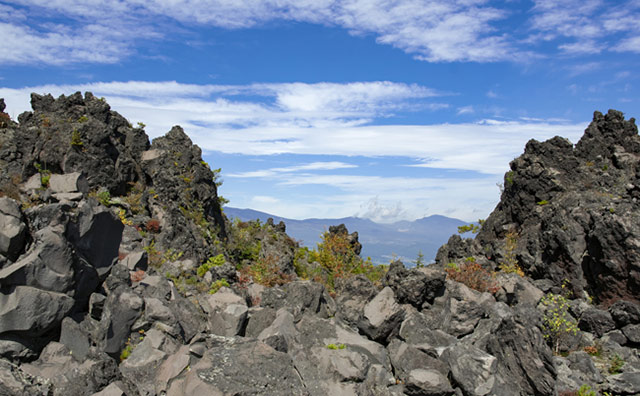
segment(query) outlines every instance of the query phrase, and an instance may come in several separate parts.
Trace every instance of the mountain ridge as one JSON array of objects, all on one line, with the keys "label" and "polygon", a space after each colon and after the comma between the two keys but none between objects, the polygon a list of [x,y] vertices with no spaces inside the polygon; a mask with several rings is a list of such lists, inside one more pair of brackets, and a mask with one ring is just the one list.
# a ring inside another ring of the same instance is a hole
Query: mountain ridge
[{"label": "mountain ridge", "polygon": [[350,230],[358,232],[359,239],[363,246],[361,256],[370,257],[375,264],[386,264],[395,258],[400,259],[407,263],[413,263],[417,258],[419,253],[422,253],[426,262],[430,262],[434,260],[439,247],[447,241],[450,235],[457,232],[457,226],[468,224],[460,220],[441,215],[431,215],[412,221],[402,220],[391,223],[378,223],[369,219],[352,216],[333,219],[329,218],[291,219],[248,208],[225,207],[224,211],[227,216],[238,218],[243,221],[258,219],[262,222],[266,222],[271,217],[276,223],[281,221],[285,223],[289,235],[299,241],[303,245],[313,249],[321,240],[321,234],[328,230],[329,226],[343,224]]}]

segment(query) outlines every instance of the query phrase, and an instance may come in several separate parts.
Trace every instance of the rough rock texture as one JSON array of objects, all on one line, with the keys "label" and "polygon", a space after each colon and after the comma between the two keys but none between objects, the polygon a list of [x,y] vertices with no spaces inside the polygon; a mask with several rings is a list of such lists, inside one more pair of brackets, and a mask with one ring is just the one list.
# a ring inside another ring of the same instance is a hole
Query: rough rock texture
[{"label": "rough rock texture", "polygon": [[[439,253],[439,264],[475,262],[491,271],[515,257],[527,275],[501,272],[491,278],[491,287],[478,287],[471,278],[454,280],[452,269],[440,265],[409,269],[396,260],[382,277],[365,274],[337,277],[332,284],[316,282],[330,271],[317,261],[301,272],[301,259],[312,257],[285,234],[285,224],[228,222],[220,210],[215,173],[201,160],[201,152],[178,126],[150,145],[146,135],[93,96],[76,94],[69,97],[33,96],[34,111],[0,125],[0,271],[0,395],[172,396],[193,395],[343,395],[374,396],[567,395],[588,384],[595,392],[628,395],[640,393],[640,314],[636,277],[637,223],[634,210],[640,191],[636,176],[640,146],[634,124],[615,112],[597,116],[576,148],[559,137],[541,144],[532,140],[505,178],[504,197],[475,240],[452,237]],[[348,257],[362,249],[356,232],[350,234],[343,225],[328,229],[348,242]],[[547,303],[551,292],[569,299],[559,321]],[[548,329],[553,322],[576,326],[558,336]],[[551,347],[562,346],[563,356],[553,355]]]},{"label": "rough rock texture", "polygon": [[474,241],[467,240],[463,250],[459,240],[452,240],[439,252],[436,261],[444,264],[464,255],[478,257],[496,268],[505,255],[505,239],[508,231],[515,231],[517,235],[516,257],[525,272],[535,279],[547,278],[559,286],[567,279],[574,294],[581,297],[585,291],[600,303],[609,304],[620,298],[637,301],[640,294],[640,273],[637,264],[640,260],[640,228],[634,216],[638,212],[640,156],[640,139],[634,119],[625,120],[621,112],[610,110],[606,115],[596,112],[583,137],[574,147],[568,140],[558,137],[542,142],[532,140],[527,143],[524,154],[511,162],[511,170],[505,175],[504,188],[499,204],[486,221]]}]

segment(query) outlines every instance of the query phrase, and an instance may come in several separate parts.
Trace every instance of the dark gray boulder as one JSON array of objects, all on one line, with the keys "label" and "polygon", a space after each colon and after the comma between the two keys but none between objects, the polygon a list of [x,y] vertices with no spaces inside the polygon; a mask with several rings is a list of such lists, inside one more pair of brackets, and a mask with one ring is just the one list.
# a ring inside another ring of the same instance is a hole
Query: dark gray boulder
[{"label": "dark gray boulder", "polygon": [[381,343],[386,344],[388,338],[397,332],[405,316],[405,312],[400,305],[396,302],[393,291],[390,287],[385,287],[370,301],[364,307],[362,318],[358,324],[358,328],[371,339]]},{"label": "dark gray boulder", "polygon": [[640,323],[640,306],[632,302],[623,300],[619,300],[613,304],[609,307],[609,311],[618,328],[621,328],[629,324],[636,324]]},{"label": "dark gray boulder", "polygon": [[0,395],[15,396],[51,396],[53,391],[51,382],[46,379],[31,375],[25,372],[17,365],[0,358]]},{"label": "dark gray boulder", "polygon": [[4,287],[12,285],[24,285],[36,287],[40,289],[56,292],[65,292],[73,288],[74,276],[74,255],[64,236],[63,227],[46,227],[36,232],[34,236],[34,242],[31,249],[16,262],[0,270],[0,284]]},{"label": "dark gray boulder", "polygon": [[611,394],[620,395],[636,395],[640,393],[640,372],[627,372],[619,374],[613,375],[606,378],[606,383],[602,386],[602,390],[610,392]]},{"label": "dark gray boulder", "polygon": [[42,352],[38,360],[32,363],[22,365],[21,369],[33,376],[41,378],[52,384],[52,396],[64,396],[68,395],[89,396],[105,387],[110,383],[118,380],[120,376],[116,362],[106,355],[93,355],[80,361],[75,358],[69,349],[57,342],[51,342]]},{"label": "dark gray boulder", "polygon": [[582,313],[577,326],[582,330],[592,333],[599,338],[605,333],[615,329],[616,326],[611,314],[607,311],[595,308],[591,308]]},{"label": "dark gray boulder", "polygon": [[141,315],[144,308],[144,300],[138,295],[128,291],[124,288],[120,288],[110,294],[106,300],[101,322],[101,327],[104,333],[104,337],[101,343],[103,351],[112,356],[118,357],[126,342],[130,335],[132,326]]},{"label": "dark gray boulder", "polygon": [[515,315],[505,317],[501,319],[497,327],[488,338],[485,348],[488,353],[497,358],[495,374],[498,379],[495,390],[500,390],[499,394],[528,395],[554,395],[556,374],[551,351],[547,345],[539,328],[534,325],[539,314],[532,308],[525,307],[517,310]]},{"label": "dark gray boulder", "polygon": [[104,278],[109,272],[112,266],[117,259],[124,226],[121,221],[117,218],[113,212],[99,205],[93,201],[89,201],[80,207],[77,219],[69,224],[67,234],[69,239],[78,251],[95,269],[100,278]]},{"label": "dark gray boulder", "polygon": [[4,196],[0,200],[0,255],[13,262],[20,254],[25,246],[27,234],[27,228],[20,210],[19,204],[14,200]]},{"label": "dark gray boulder", "polygon": [[326,317],[333,314],[331,307],[333,306],[333,300],[322,285],[318,283],[307,281],[296,281],[280,286],[266,289],[262,295],[261,306],[275,309],[286,308],[293,314],[296,321],[300,320],[303,313],[308,311]]},{"label": "dark gray boulder", "polygon": [[444,286],[446,275],[443,271],[439,271],[427,268],[423,270],[419,269],[406,269],[401,261],[395,261],[390,266],[388,271],[382,281],[382,286],[387,286],[392,288],[399,303],[404,304],[410,304],[418,308],[422,307],[424,303],[432,303],[436,296],[441,293]]},{"label": "dark gray boulder", "polygon": [[336,305],[337,309],[336,316],[350,325],[355,326],[361,321],[364,314],[364,306],[377,295],[379,291],[368,278],[363,275],[359,275],[348,278],[336,280]]},{"label": "dark gray boulder", "polygon": [[229,288],[223,287],[216,293],[206,298],[206,310],[208,314],[209,322],[209,331],[213,334],[224,336],[244,335],[248,316],[248,307],[245,300],[240,296],[236,294]]},{"label": "dark gray boulder", "polygon": [[16,286],[0,292],[0,333],[11,332],[16,332],[35,337],[41,336],[60,325],[62,319],[70,313],[74,304],[74,299],[64,294],[41,290],[28,286]]},{"label": "dark gray boulder", "polygon": [[277,351],[271,347],[259,341],[239,338],[229,338],[212,336],[207,339],[209,347],[202,358],[187,371],[184,375],[172,381],[167,393],[173,396],[184,396],[198,394],[237,394],[268,395],[285,394],[295,396],[309,395],[294,367],[292,360],[287,354]]},{"label": "dark gray boulder", "polygon": [[464,395],[477,396],[482,396],[490,394],[496,382],[497,358],[471,345],[457,344],[446,349],[442,355],[442,360],[448,364],[451,371],[451,377],[452,383],[463,391]]}]

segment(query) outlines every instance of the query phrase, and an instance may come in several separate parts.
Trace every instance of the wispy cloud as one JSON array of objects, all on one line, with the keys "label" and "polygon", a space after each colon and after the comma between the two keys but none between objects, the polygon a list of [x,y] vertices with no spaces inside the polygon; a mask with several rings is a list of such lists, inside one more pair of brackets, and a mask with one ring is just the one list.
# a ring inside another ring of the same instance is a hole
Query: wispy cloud
[{"label": "wispy cloud", "polygon": [[465,106],[458,108],[457,113],[458,115],[469,114],[475,113],[474,112],[474,107],[470,105],[469,106]]},{"label": "wispy cloud", "polygon": [[148,40],[157,40],[211,26],[229,29],[244,29],[262,25],[271,21],[296,21],[346,29],[354,35],[373,35],[378,43],[399,48],[417,59],[433,62],[457,62],[529,61],[541,57],[526,46],[543,41],[557,40],[558,50],[570,54],[594,54],[606,48],[622,51],[638,52],[637,36],[640,31],[637,22],[640,12],[640,6],[633,0],[614,5],[602,0],[536,0],[530,16],[528,37],[524,38],[519,29],[512,30],[507,20],[514,15],[508,4],[491,4],[484,0],[397,0],[392,2],[384,0],[263,0],[209,1],[175,0],[170,2],[158,0],[142,2],[135,0],[110,1],[106,0],[83,1],[79,0],[12,0],[0,5],[0,21],[6,21],[0,30],[5,56],[0,59],[0,63],[34,63],[27,55],[32,54],[38,62],[58,65],[77,62],[108,63],[117,62],[133,53]]},{"label": "wispy cloud", "polygon": [[[295,0],[275,0],[259,1],[241,0],[230,2],[222,0],[203,2],[186,0],[141,2],[134,0],[85,2],[79,0],[27,1],[15,0],[8,3],[26,8],[42,17],[55,12],[58,20],[64,20],[68,27],[86,24],[100,25],[115,32],[122,31],[122,27],[142,27],[160,34],[169,21],[179,22],[184,26],[213,26],[231,29],[248,28],[275,20],[306,22],[341,27],[356,35],[375,35],[379,43],[394,46],[421,59],[435,62],[446,61],[477,61],[481,62],[513,59],[515,52],[504,33],[494,23],[504,19],[508,13],[477,0],[467,1],[429,0],[422,1],[402,0],[391,2],[380,0],[303,1]],[[111,34],[106,36],[112,42],[112,46],[127,50],[136,41],[140,41],[140,36],[128,35],[128,39],[115,37]],[[51,36],[57,30],[40,25],[41,33],[30,35],[35,38]],[[47,41],[56,53],[67,47],[63,42],[58,45],[55,40]],[[103,36],[96,34],[85,38],[94,43]],[[91,61],[86,56],[66,61]],[[16,7],[4,6],[11,12],[20,12]],[[164,23],[155,22],[160,17]]]},{"label": "wispy cloud", "polygon": [[304,171],[321,171],[353,168],[357,168],[357,165],[344,163],[345,162],[332,161],[328,162],[317,162],[296,166],[273,168],[262,170],[227,174],[228,177],[239,178],[265,178],[278,176],[278,175],[287,173],[294,173]]},{"label": "wispy cloud", "polygon": [[596,54],[606,49],[624,52],[638,52],[638,46],[634,44],[634,39],[640,32],[640,26],[637,22],[640,17],[640,3],[635,0],[630,0],[614,3],[602,0],[534,0],[533,15],[530,22],[532,30],[530,38],[532,42],[569,39],[566,41],[561,41],[557,48],[570,55],[587,54]]},{"label": "wispy cloud", "polygon": [[322,83],[311,84],[297,83],[269,84],[254,84],[239,86],[182,84],[175,82],[130,82],[95,83],[74,85],[50,85],[17,89],[0,89],[0,93],[14,109],[28,110],[29,92],[60,94],[68,94],[78,91],[88,91],[107,98],[110,104],[134,121],[144,121],[148,126],[147,131],[153,137],[163,134],[168,126],[179,123],[195,131],[258,126],[268,128],[302,128],[363,125],[376,118],[390,116],[395,112],[432,109],[436,110],[442,106],[431,102],[433,97],[439,95],[436,91],[419,85],[388,82]]},{"label": "wispy cloud", "polygon": [[[105,96],[112,106],[131,120],[147,122],[147,132],[153,137],[164,134],[171,125],[181,124],[202,149],[227,153],[255,155],[288,154],[360,156],[378,157],[397,156],[426,160],[418,165],[431,168],[471,170],[489,174],[501,174],[514,156],[520,153],[527,140],[533,137],[542,140],[558,135],[578,140],[585,126],[549,121],[485,121],[457,124],[413,125],[374,125],[372,121],[389,115],[391,110],[412,109],[414,99],[429,100],[434,92],[425,87],[385,82],[337,84],[283,84],[232,86],[205,85],[199,92],[197,85],[183,85],[176,83],[104,83],[73,86],[45,86],[20,89],[0,89],[0,97],[5,97],[10,111],[28,110],[29,92],[71,93],[80,90],[93,90],[97,96]],[[243,92],[242,100],[234,100],[234,94]],[[354,91],[370,91],[361,95],[353,95]],[[345,167],[343,163],[330,163],[331,166]],[[264,97],[272,97],[273,101],[265,103]],[[126,96],[126,92],[135,92],[135,96]],[[312,165],[327,168],[326,163]],[[254,99],[246,97],[252,92]]]}]

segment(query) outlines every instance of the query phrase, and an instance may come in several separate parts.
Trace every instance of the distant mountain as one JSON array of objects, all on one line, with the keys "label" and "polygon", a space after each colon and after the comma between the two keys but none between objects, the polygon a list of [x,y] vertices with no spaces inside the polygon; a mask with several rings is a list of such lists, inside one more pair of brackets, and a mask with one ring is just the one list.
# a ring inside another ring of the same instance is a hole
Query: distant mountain
[{"label": "distant mountain", "polygon": [[405,264],[412,265],[421,250],[426,263],[433,261],[439,247],[446,242],[451,235],[457,233],[457,226],[468,224],[460,220],[439,215],[434,215],[413,221],[401,221],[389,224],[376,223],[370,220],[356,217],[350,217],[334,219],[313,219],[297,220],[285,218],[254,210],[225,207],[224,212],[229,218],[238,218],[243,221],[258,219],[263,222],[272,217],[275,223],[282,221],[286,224],[288,235],[300,241],[303,246],[315,247],[324,231],[328,230],[329,226],[344,223],[350,232],[357,231],[359,235],[359,239],[363,246],[361,257],[370,257],[374,263],[382,263],[387,264],[394,256],[402,260]]}]

